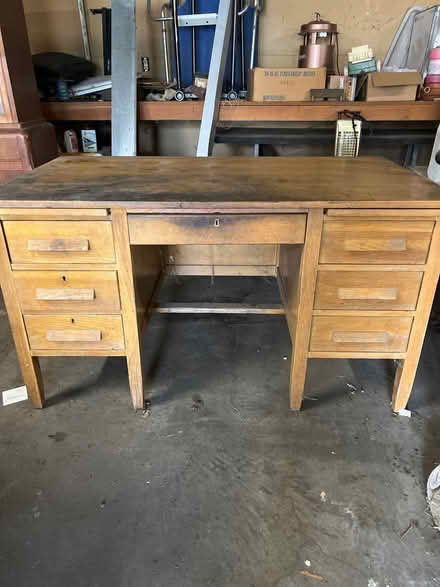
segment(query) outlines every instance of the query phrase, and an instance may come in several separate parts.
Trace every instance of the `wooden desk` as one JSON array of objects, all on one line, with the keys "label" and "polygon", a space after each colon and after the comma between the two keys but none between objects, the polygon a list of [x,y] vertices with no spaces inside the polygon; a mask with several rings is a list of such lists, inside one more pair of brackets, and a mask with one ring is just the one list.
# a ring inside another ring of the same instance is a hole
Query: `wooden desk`
[{"label": "wooden desk", "polygon": [[[440,190],[436,185],[384,159],[369,158],[351,160],[328,158],[107,158],[81,157],[57,159],[0,188],[0,280],[24,379],[34,407],[44,407],[44,392],[38,360],[40,356],[126,356],[134,408],[143,408],[144,394],[140,338],[152,311],[285,314],[292,341],[290,408],[300,409],[308,360],[314,358],[383,358],[400,360],[393,395],[393,411],[405,407],[411,392],[440,269]],[[270,275],[279,279],[282,306],[178,305],[156,308],[155,297],[162,273],[169,271],[199,275]]]}]

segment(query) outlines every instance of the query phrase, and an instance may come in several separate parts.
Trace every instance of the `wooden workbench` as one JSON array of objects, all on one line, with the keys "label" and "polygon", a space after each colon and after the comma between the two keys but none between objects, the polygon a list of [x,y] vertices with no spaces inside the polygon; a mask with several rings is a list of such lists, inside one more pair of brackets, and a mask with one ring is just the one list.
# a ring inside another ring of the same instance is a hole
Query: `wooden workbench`
[{"label": "wooden workbench", "polygon": [[[219,118],[222,122],[320,122],[337,120],[339,112],[346,110],[358,112],[369,121],[433,121],[440,120],[440,102],[334,102],[314,103],[310,102],[264,103],[240,101],[238,102],[222,102]],[[47,102],[42,104],[43,113],[47,120],[55,121],[111,120],[111,102],[73,102]],[[188,101],[183,103],[175,102],[138,102],[138,120],[143,121],[201,121],[203,102],[194,102]]]},{"label": "wooden workbench", "polygon": [[[292,341],[290,408],[300,409],[308,360],[315,358],[381,358],[399,360],[393,395],[394,412],[408,404],[440,270],[440,188],[424,179],[383,159],[287,158],[120,158],[70,157],[56,160],[0,188],[0,280],[24,379],[34,407],[44,407],[44,391],[38,360],[40,356],[126,356],[134,408],[143,408],[144,394],[140,338],[152,311],[176,312],[285,314]],[[279,279],[281,306],[184,305],[172,304],[157,308],[155,298],[162,274],[168,272],[198,275],[270,275]]]}]

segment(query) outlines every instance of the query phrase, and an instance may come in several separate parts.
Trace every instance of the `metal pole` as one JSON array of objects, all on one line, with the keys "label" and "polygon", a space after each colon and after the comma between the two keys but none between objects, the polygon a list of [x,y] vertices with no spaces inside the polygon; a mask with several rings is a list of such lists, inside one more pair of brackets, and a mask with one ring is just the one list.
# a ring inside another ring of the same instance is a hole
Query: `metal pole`
[{"label": "metal pole", "polygon": [[246,90],[246,82],[245,59],[245,35],[244,18],[244,14],[240,18],[240,40],[241,62],[241,90],[244,91]]},{"label": "metal pole", "polygon": [[[172,84],[171,61],[170,56],[169,33],[169,23],[165,20],[161,21],[162,36],[163,50],[164,56],[165,78],[167,84]],[[161,12],[161,17],[165,19],[170,16],[169,5],[165,3],[162,7]]]},{"label": "metal pole", "polygon": [[233,13],[232,36],[232,49],[231,72],[231,89],[228,94],[228,100],[235,100],[239,98],[235,90],[236,64],[236,53],[237,31],[237,18],[238,4],[237,0],[233,0]]},{"label": "metal pole", "polygon": [[87,20],[86,13],[84,4],[84,0],[78,0],[78,7],[80,20],[81,32],[85,58],[90,61],[91,59],[91,55],[89,42]]},{"label": "metal pole", "polygon": [[256,64],[256,47],[258,27],[259,15],[259,10],[257,4],[255,5],[253,18],[252,37],[251,49],[250,66],[250,70],[254,69]]},{"label": "metal pole", "polygon": [[180,47],[180,37],[178,19],[178,7],[177,0],[172,0],[173,22],[173,34],[175,46],[175,54],[176,76],[176,100],[181,101],[185,100],[185,95],[182,86],[181,70]]},{"label": "metal pole", "polygon": [[233,0],[220,0],[217,23],[215,33],[208,79],[208,83],[204,105],[197,152],[197,156],[208,156],[212,154],[212,151],[220,105],[220,97],[223,85],[225,67],[228,50],[231,31],[232,15],[232,6]]},{"label": "metal pole", "polygon": [[137,106],[136,55],[136,0],[112,0],[112,155],[127,156],[136,155]]},{"label": "metal pole", "polygon": [[[191,84],[192,82],[193,84],[196,71],[196,29],[194,26],[192,29],[192,77]],[[196,9],[195,0],[192,0],[192,13],[194,16]]]}]

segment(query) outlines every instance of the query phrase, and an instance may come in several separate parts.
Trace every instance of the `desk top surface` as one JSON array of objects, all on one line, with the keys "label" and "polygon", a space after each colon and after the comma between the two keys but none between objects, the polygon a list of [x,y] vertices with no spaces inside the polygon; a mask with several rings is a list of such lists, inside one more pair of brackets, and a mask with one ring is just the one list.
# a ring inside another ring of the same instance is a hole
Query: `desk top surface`
[{"label": "desk top surface", "polygon": [[219,210],[223,208],[252,209],[281,209],[321,207],[333,208],[440,208],[440,187],[421,177],[385,159],[365,157],[350,159],[327,157],[284,157],[262,158],[228,157],[206,158],[172,157],[113,157],[69,156],[56,159],[0,187],[0,207],[70,207],[81,208],[116,207],[165,210]]}]

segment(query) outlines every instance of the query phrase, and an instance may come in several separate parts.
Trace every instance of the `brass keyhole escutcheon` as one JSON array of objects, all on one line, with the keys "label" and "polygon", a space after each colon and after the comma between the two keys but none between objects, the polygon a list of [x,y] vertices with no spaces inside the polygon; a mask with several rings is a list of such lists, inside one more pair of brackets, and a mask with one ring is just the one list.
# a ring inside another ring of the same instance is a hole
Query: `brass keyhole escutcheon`
[{"label": "brass keyhole escutcheon", "polygon": [[220,219],[216,218],[214,222],[214,226],[216,227],[220,227]]}]

